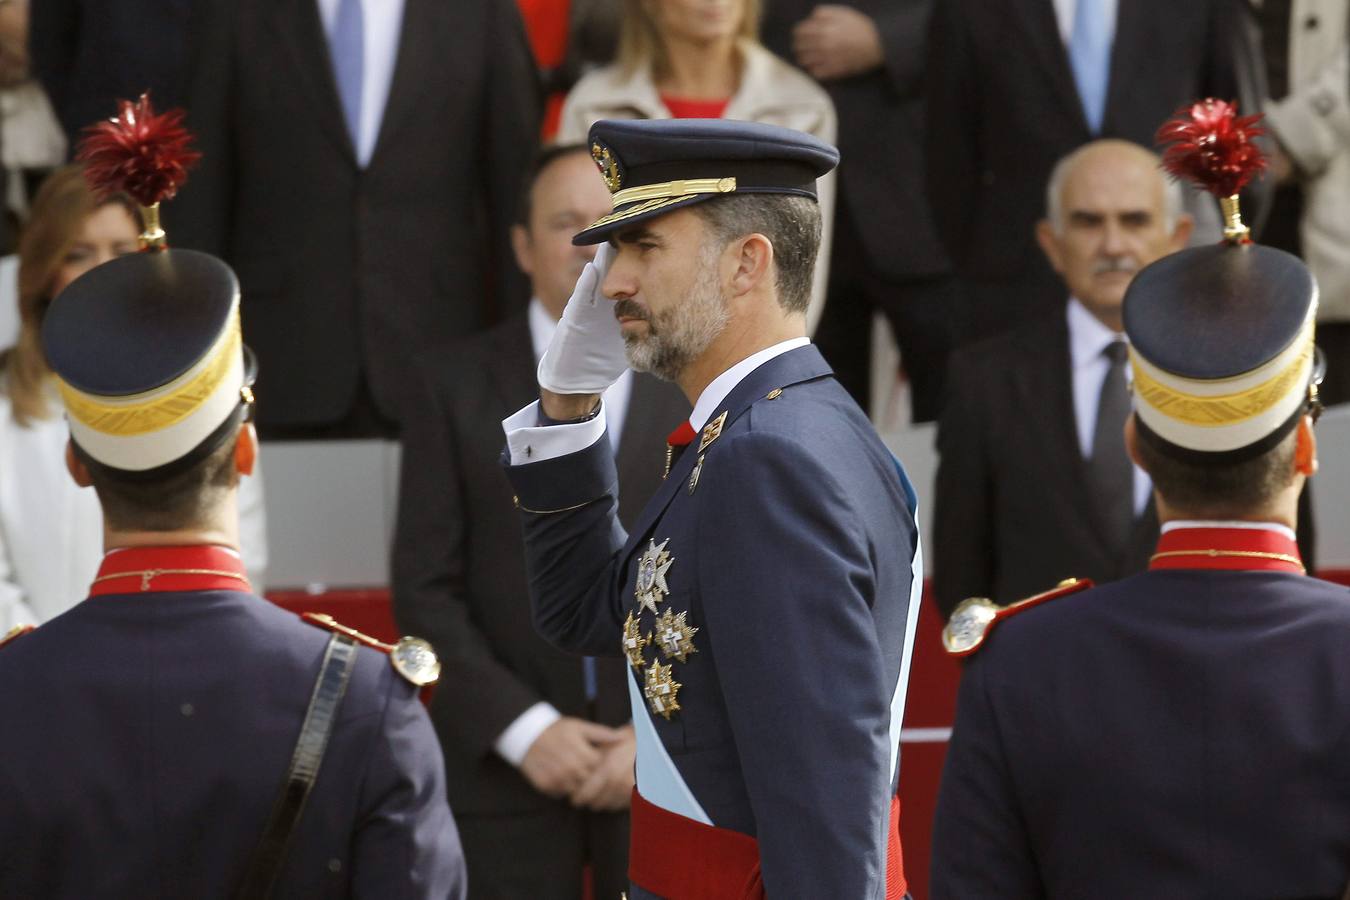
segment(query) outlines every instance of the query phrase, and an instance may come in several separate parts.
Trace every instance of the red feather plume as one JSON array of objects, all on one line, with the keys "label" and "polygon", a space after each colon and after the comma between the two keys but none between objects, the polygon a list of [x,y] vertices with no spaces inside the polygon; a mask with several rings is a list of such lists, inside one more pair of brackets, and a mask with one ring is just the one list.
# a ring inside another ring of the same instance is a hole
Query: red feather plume
[{"label": "red feather plume", "polygon": [[85,173],[90,186],[101,196],[121,192],[128,194],[141,206],[151,207],[163,200],[171,199],[187,178],[187,169],[198,161],[201,155],[190,147],[193,135],[182,126],[183,111],[178,109],[156,114],[147,95],[143,93],[137,102],[119,100],[117,117],[87,127],[75,159],[85,164]]},{"label": "red feather plume", "polygon": [[1191,181],[1203,189],[1223,198],[1234,196],[1254,177],[1267,168],[1267,159],[1251,139],[1266,132],[1256,124],[1262,119],[1261,115],[1238,116],[1236,104],[1210,98],[1177,111],[1178,118],[1165,122],[1156,133],[1155,142],[1166,146],[1163,158],[1163,167],[1176,177]]}]

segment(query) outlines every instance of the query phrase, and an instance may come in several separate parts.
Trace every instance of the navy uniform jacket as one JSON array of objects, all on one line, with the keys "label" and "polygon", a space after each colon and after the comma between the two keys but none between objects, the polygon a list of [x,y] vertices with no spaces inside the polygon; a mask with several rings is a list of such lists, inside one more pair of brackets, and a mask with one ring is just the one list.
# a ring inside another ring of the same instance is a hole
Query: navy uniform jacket
[{"label": "navy uniform jacket", "polygon": [[1224,898],[1340,898],[1350,870],[1350,591],[1312,578],[1280,572],[1155,571],[1025,610],[999,625],[966,668],[935,821],[931,892],[934,898]]},{"label": "navy uniform jacket", "polygon": [[[0,650],[0,722],[4,722],[0,770],[0,897],[233,898],[257,845],[292,755],[329,635],[251,594],[231,591],[96,596]],[[465,894],[462,857],[445,793],[441,754],[414,688],[395,673],[384,655],[360,647],[340,716],[273,896],[315,898],[460,898]]]},{"label": "navy uniform jacket", "polygon": [[[625,621],[634,608],[638,561],[653,541],[671,555],[663,577],[670,591],[657,608],[686,614],[695,650],[684,663],[664,656],[654,645],[645,649],[645,662],[671,666],[680,710],[668,720],[644,710],[684,781],[713,824],[757,837],[765,892],[771,898],[876,898],[884,892],[886,839],[898,730],[892,730],[891,706],[901,668],[917,532],[893,458],[813,346],[780,354],[748,375],[712,414],[728,413],[720,437],[707,447],[694,493],[688,487],[699,456],[698,440],[685,451],[628,536],[615,519],[615,468],[607,439],[568,456],[508,468],[525,520],[527,558],[536,628],[562,649],[594,655],[619,654]],[[655,617],[647,611],[636,617],[649,632]],[[638,789],[643,792],[643,759],[639,754]]]}]

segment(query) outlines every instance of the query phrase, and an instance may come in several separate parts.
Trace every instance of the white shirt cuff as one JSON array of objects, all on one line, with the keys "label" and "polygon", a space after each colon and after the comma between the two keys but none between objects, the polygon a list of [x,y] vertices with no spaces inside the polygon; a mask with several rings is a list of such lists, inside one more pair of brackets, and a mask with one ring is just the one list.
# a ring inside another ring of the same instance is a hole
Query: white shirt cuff
[{"label": "white shirt cuff", "polygon": [[521,766],[527,753],[533,744],[544,731],[561,718],[561,714],[551,704],[541,701],[530,707],[508,726],[497,739],[494,746],[497,753],[517,768]]},{"label": "white shirt cuff", "polygon": [[506,436],[511,465],[520,465],[562,457],[586,449],[604,436],[606,429],[606,419],[603,401],[599,412],[595,417],[585,422],[550,426],[539,426],[539,401],[535,401],[503,421],[502,426]]}]

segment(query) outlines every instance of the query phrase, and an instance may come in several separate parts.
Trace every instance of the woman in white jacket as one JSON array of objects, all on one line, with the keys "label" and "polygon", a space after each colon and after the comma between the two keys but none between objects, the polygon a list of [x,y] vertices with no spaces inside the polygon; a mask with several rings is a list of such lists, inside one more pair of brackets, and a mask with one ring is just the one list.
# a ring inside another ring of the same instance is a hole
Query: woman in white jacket
[{"label": "woman in white jacket", "polygon": [[[585,142],[591,124],[600,119],[723,118],[777,125],[805,132],[834,145],[837,139],[837,117],[830,97],[814,80],[764,48],[757,39],[760,0],[623,0],[617,62],[588,73],[574,86],[564,102],[557,140],[560,144]],[[819,181],[818,191],[824,225],[807,325],[813,331],[822,311],[830,254],[836,176],[832,173]]]},{"label": "woman in white jacket", "polygon": [[[39,343],[41,323],[52,298],[84,272],[116,256],[136,251],[140,227],[135,205],[123,196],[100,201],[86,185],[80,166],[68,166],[53,173],[38,192],[19,244],[18,293],[20,328],[17,342],[0,357],[0,634],[18,624],[41,624],[84,599],[103,555],[102,513],[93,491],[77,487],[66,470],[65,455],[68,433],[56,385]],[[266,534],[259,469],[240,485],[241,550],[255,588],[261,590],[266,558]]]}]

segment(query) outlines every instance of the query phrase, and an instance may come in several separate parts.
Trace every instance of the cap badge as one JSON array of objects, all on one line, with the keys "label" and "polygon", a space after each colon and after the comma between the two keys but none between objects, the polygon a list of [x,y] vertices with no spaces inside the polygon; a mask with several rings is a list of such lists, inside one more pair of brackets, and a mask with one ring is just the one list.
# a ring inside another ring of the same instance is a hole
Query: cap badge
[{"label": "cap badge", "polygon": [[658,613],[656,604],[662,601],[669,592],[665,576],[675,560],[665,549],[670,539],[657,546],[653,540],[649,540],[649,547],[639,559],[635,588],[635,595],[638,602],[638,610],[648,609],[654,615]]},{"label": "cap badge", "polygon": [[621,188],[621,176],[617,162],[608,148],[602,146],[598,143],[593,143],[591,149],[591,155],[599,168],[608,189],[613,193],[618,192]]}]

